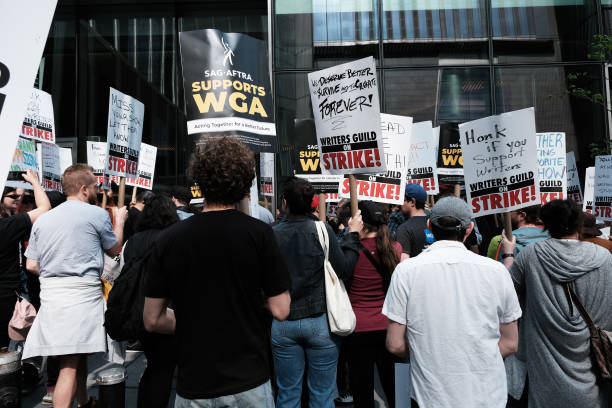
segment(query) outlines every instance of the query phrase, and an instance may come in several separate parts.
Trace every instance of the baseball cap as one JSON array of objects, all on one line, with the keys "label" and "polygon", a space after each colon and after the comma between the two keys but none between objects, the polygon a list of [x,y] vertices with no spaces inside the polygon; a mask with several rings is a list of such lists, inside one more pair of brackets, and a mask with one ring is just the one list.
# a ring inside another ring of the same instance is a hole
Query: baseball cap
[{"label": "baseball cap", "polygon": [[358,204],[358,209],[361,210],[361,214],[363,222],[372,226],[378,226],[386,224],[385,214],[380,204],[367,200],[369,201],[360,201]]},{"label": "baseball cap", "polygon": [[[436,225],[437,227],[445,229],[465,229],[469,227],[472,217],[472,213],[466,202],[456,197],[446,197],[439,200],[433,207],[430,214],[430,222]],[[436,221],[444,217],[452,218],[456,220],[457,224],[453,226],[441,225]]]},{"label": "baseball cap", "polygon": [[414,198],[417,202],[424,203],[427,201],[427,193],[423,187],[418,184],[407,184],[405,188],[405,198],[407,199]]}]

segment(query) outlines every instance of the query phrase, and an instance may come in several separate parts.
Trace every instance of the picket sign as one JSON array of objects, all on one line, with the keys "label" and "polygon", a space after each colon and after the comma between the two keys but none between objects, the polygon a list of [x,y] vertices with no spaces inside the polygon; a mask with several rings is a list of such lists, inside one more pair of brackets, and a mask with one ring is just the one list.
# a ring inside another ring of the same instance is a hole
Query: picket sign
[{"label": "picket sign", "polygon": [[41,160],[42,182],[42,186],[48,191],[53,190],[62,192],[61,179],[60,149],[58,145],[51,143],[43,142],[40,144],[41,150]]},{"label": "picket sign", "polygon": [[384,160],[384,151],[380,128],[380,111],[375,62],[373,56],[307,74],[312,103],[323,174],[335,174],[339,175],[352,174],[384,173],[387,169]]},{"label": "picket sign", "polygon": [[27,107],[20,134],[21,137],[27,138],[39,142],[56,143],[55,137],[54,114],[51,95],[41,90],[34,88],[31,92],[30,100]]},{"label": "picket sign", "polygon": [[[0,152],[0,191],[3,191],[15,150],[27,107],[31,97],[32,88],[40,62],[56,6],[58,0],[38,0],[33,8],[32,2],[22,1],[5,1],[0,14],[0,38],[4,42],[0,49],[0,138],[2,145]],[[27,17],[27,23],[23,22]]]},{"label": "picket sign", "polygon": [[412,117],[382,114],[380,118],[382,139],[385,153],[386,172],[377,174],[353,174],[345,177],[339,188],[338,195],[343,198],[350,198],[350,176],[354,177],[356,186],[356,200],[370,200],[390,204],[402,204],[404,200],[404,194],[408,167],[411,161],[410,153],[412,130]]},{"label": "picket sign", "polygon": [[593,213],[594,201],[595,172],[595,167],[589,167],[586,169],[585,176],[584,198],[583,207],[583,212]]},{"label": "picket sign", "polygon": [[109,102],[107,134],[107,146],[105,174],[121,177],[119,186],[118,207],[124,207],[126,177],[138,178],[138,164],[141,144],[144,115],[144,105],[140,101],[113,88],[109,88]]},{"label": "picket sign", "polygon": [[262,194],[266,197],[274,197],[274,173],[275,157],[274,153],[261,152],[260,155],[260,183]]},{"label": "picket sign", "polygon": [[[459,126],[467,200],[475,217],[491,214],[504,213],[541,203],[538,179],[538,166],[536,154],[536,137],[534,108],[528,108],[485,118],[461,124]],[[511,228],[508,215],[505,225],[506,235],[510,238]]]},{"label": "picket sign", "polygon": [[545,204],[550,201],[557,199],[563,199],[567,198],[567,172],[566,150],[565,133],[561,132],[548,132],[546,133],[537,133],[537,157],[541,204]]},{"label": "picket sign", "polygon": [[433,129],[431,121],[413,123],[407,159],[407,175],[406,182],[413,184],[419,184],[424,188],[428,195],[432,195],[439,194],[438,174],[437,163],[437,146],[439,142],[439,128]]},{"label": "picket sign", "polygon": [[566,153],[567,171],[566,170],[567,178],[567,197],[571,199],[577,203],[577,204],[582,205],[583,201],[583,195],[578,173],[574,152],[571,151]]},{"label": "picket sign", "polygon": [[140,187],[148,190],[152,190],[155,170],[157,147],[145,143],[141,143],[140,152],[138,163],[138,178],[126,178],[126,185],[134,187],[133,191],[136,191],[136,188]]},{"label": "picket sign", "polygon": [[6,183],[7,187],[30,189],[32,188],[31,184],[25,181],[22,176],[22,173],[31,170],[35,172],[39,172],[35,141],[19,137],[16,149],[15,149],[12,162],[10,166]]},{"label": "picket sign", "polygon": [[599,219],[605,221],[612,221],[612,155],[595,156],[595,172],[594,191],[593,214]]}]

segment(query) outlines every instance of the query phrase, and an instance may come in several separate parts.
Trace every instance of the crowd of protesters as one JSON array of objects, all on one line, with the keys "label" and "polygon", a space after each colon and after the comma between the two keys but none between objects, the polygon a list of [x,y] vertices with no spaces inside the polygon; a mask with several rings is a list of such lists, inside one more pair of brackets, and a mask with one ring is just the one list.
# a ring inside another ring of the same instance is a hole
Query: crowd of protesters
[{"label": "crowd of protesters", "polygon": [[[467,203],[450,194],[429,206],[424,188],[407,184],[404,203],[396,207],[364,200],[352,214],[349,202],[340,202],[336,216],[322,223],[314,188],[308,181],[293,177],[283,180],[280,212],[276,218],[256,201],[250,216],[238,210],[238,202],[248,200],[255,167],[254,155],[237,139],[228,137],[208,142],[195,153],[188,174],[199,185],[206,202],[201,210],[190,207],[190,190],[177,185],[167,193],[139,191],[128,209],[117,204],[117,186],[110,189],[105,209],[91,167],[80,163],[68,167],[62,176],[63,198],[56,193],[46,194],[32,171],[22,175],[33,191],[5,187],[0,207],[0,317],[5,328],[0,337],[0,347],[9,347],[11,320],[19,295],[28,298],[39,312],[22,346],[24,361],[47,357],[47,394],[42,402],[58,408],[97,406],[87,391],[87,355],[108,352],[109,340],[105,326],[106,295],[100,279],[107,259],[120,258],[121,273],[142,264],[143,279],[137,282],[142,311],[137,317],[142,328],[132,340],[144,353],[148,362],[138,389],[138,407],[168,407],[176,374],[176,407],[333,407],[335,403],[350,403],[357,407],[375,407],[375,370],[388,406],[396,407],[396,363],[410,363],[410,375],[401,386],[412,407],[550,407],[603,408],[612,405],[610,382],[602,379],[591,356],[590,333],[583,307],[595,326],[612,331],[612,242],[601,231],[594,216],[583,213],[572,200],[560,200],[511,212],[512,232],[502,230],[502,222],[493,216],[474,219]],[[331,332],[328,319],[325,276],[327,259],[345,286],[356,320],[354,331],[344,338]],[[329,239],[328,256],[321,243],[323,235]]]}]

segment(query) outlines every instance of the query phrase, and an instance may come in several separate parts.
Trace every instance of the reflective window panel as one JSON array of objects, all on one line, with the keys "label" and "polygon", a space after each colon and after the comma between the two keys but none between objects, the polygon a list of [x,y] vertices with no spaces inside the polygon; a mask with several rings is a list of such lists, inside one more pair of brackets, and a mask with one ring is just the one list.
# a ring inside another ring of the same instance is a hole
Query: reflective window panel
[{"label": "reflective window panel", "polygon": [[382,18],[385,66],[418,65],[467,65],[488,63],[488,42],[485,0],[383,0],[383,20]]}]

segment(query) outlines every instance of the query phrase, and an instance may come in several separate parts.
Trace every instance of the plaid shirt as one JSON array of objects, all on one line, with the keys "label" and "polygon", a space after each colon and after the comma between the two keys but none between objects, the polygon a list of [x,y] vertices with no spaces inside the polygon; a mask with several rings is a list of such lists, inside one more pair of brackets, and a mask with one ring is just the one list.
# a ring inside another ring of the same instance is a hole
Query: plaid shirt
[{"label": "plaid shirt", "polygon": [[402,212],[398,208],[398,210],[394,212],[390,215],[388,220],[387,225],[393,237],[395,237],[396,233],[397,230],[400,225],[406,221],[406,219]]}]

